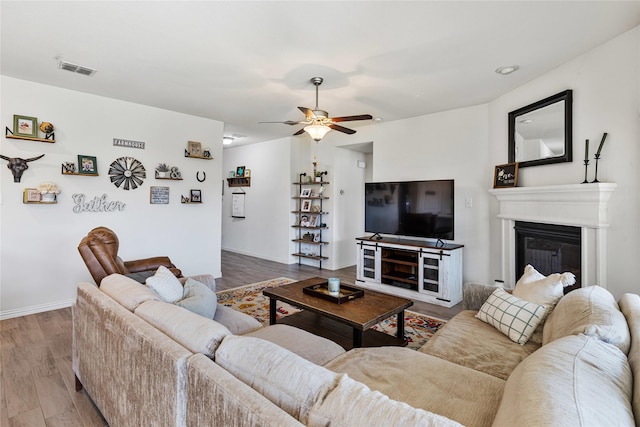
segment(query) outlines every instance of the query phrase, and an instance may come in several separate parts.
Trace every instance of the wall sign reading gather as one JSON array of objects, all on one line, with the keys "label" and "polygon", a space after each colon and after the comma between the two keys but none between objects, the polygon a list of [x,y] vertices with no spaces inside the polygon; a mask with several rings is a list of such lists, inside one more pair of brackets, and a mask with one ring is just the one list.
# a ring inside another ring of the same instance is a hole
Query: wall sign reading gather
[{"label": "wall sign reading gather", "polygon": [[96,196],[90,201],[86,201],[85,194],[72,194],[72,198],[75,205],[73,208],[73,213],[92,212],[112,212],[117,210],[120,211],[124,210],[126,204],[119,201],[107,201],[107,195],[103,193],[102,197]]}]

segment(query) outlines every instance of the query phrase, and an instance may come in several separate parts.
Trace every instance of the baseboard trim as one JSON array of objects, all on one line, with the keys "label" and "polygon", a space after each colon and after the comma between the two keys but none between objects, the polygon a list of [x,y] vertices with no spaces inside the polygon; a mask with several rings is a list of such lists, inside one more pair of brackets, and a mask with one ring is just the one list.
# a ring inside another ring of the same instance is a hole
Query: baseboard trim
[{"label": "baseboard trim", "polygon": [[38,305],[15,309],[9,310],[0,311],[0,321],[3,320],[44,312],[64,308],[71,307],[75,302],[75,298],[70,300],[66,300],[55,302]]},{"label": "baseboard trim", "polygon": [[230,248],[222,247],[221,250],[231,252],[256,258],[264,259],[270,261],[276,262],[289,265],[290,264],[288,259],[283,260],[278,258],[266,256],[267,255],[240,250],[234,248]]}]

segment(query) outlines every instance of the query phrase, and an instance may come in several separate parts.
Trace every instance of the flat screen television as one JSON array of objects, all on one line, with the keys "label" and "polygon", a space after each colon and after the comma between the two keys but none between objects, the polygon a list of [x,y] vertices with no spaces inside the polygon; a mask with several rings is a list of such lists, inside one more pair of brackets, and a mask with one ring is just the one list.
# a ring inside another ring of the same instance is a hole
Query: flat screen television
[{"label": "flat screen television", "polygon": [[423,181],[387,182],[365,183],[365,231],[369,233],[394,235],[423,238],[430,238],[442,240],[454,240],[454,180],[430,180]]}]

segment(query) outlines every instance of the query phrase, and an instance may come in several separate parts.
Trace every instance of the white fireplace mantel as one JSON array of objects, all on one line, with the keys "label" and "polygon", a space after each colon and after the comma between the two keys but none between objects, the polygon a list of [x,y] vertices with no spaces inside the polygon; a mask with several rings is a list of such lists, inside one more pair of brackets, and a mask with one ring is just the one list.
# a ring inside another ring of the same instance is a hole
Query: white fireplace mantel
[{"label": "white fireplace mantel", "polygon": [[495,189],[489,191],[497,198],[500,205],[498,216],[501,220],[502,274],[506,287],[512,287],[522,272],[515,272],[515,235],[514,226],[517,221],[576,226],[581,228],[581,273],[583,286],[596,284],[606,288],[606,278],[607,252],[606,231],[609,226],[607,204],[610,197],[617,187],[615,183],[593,183],[531,187],[522,187]]}]

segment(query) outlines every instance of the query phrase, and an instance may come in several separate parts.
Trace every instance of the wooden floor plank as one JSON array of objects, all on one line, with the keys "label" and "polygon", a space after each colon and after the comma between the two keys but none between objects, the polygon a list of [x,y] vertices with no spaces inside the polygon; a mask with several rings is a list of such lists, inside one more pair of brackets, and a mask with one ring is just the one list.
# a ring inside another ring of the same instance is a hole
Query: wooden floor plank
[{"label": "wooden floor plank", "polygon": [[52,373],[54,374],[44,377],[38,377],[34,378],[36,389],[40,402],[41,409],[45,419],[51,418],[73,410],[73,403],[62,378],[59,372]]},{"label": "wooden floor plank", "polygon": [[40,408],[36,408],[29,411],[23,412],[16,416],[9,419],[8,427],[46,427],[46,423],[41,412]]}]

